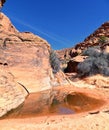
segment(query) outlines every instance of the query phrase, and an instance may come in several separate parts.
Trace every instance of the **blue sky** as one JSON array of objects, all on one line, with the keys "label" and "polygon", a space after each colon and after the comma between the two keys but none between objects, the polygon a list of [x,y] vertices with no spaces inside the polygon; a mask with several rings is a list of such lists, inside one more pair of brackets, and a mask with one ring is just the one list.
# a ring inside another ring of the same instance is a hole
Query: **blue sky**
[{"label": "blue sky", "polygon": [[83,41],[86,37],[94,31],[103,23],[109,20],[109,0],[30,0],[32,1],[26,0],[17,0],[15,1],[11,0],[7,0],[2,11],[9,17],[16,28],[20,31],[29,31],[34,33],[35,34],[40,36],[48,41],[51,45],[53,49],[61,49],[65,48],[72,47],[79,42]]}]

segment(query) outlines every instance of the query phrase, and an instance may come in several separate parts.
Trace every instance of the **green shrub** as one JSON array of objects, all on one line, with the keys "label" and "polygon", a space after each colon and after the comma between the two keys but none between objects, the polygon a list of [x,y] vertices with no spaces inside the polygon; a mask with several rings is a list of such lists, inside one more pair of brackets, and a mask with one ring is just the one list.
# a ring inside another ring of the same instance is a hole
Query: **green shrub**
[{"label": "green shrub", "polygon": [[99,43],[102,44],[109,42],[108,41],[108,37],[104,36],[100,36],[99,39]]}]

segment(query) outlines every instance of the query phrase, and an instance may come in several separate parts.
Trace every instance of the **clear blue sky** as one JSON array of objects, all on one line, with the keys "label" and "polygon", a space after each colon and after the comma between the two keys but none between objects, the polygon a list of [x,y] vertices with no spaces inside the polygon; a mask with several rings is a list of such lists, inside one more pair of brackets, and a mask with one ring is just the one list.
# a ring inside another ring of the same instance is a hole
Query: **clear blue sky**
[{"label": "clear blue sky", "polygon": [[34,33],[35,34],[40,36],[48,41],[51,45],[53,49],[61,49],[73,46],[79,42],[83,41],[86,37],[99,27],[104,22],[109,20],[109,0],[7,0],[7,1],[4,6],[3,11],[11,20],[13,24],[14,24],[19,31],[29,31]]}]

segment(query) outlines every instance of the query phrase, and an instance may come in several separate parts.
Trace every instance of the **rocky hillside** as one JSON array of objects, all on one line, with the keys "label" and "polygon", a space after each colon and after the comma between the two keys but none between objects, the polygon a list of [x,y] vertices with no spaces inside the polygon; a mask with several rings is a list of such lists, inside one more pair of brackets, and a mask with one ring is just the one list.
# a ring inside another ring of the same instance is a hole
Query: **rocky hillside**
[{"label": "rocky hillside", "polygon": [[102,24],[98,29],[93,32],[95,33],[93,33],[87,37],[84,41],[75,45],[74,47],[70,48],[57,51],[57,53],[60,58],[60,59],[64,59],[65,57],[69,59],[70,58],[72,58],[76,56],[82,52],[83,49],[84,51],[87,47],[99,45],[102,47],[103,45],[103,47],[108,45],[109,41],[109,22],[106,22]]},{"label": "rocky hillside", "polygon": [[80,49],[84,50],[86,48],[90,46],[100,45],[100,43],[104,43],[109,41],[109,22],[106,22],[100,26],[96,31],[93,32],[95,33],[93,33],[86,38],[82,43],[77,44],[74,48],[76,49]]},{"label": "rocky hillside", "polygon": [[[50,56],[51,48],[49,44],[43,39],[38,36],[34,35],[33,33],[27,32],[20,32],[13,26],[8,17],[1,13],[0,16],[0,114],[3,108],[5,112],[3,112],[4,114],[12,109],[17,107],[22,103],[24,102],[25,98],[25,96],[29,93],[45,90],[50,89],[52,89],[52,87],[61,85],[65,85],[69,84],[67,77],[63,74],[61,70],[54,74],[50,62]],[[7,108],[7,104],[10,104],[9,109]],[[16,102],[19,98],[20,102]],[[10,103],[13,102],[13,104]],[[5,73],[6,70],[6,75]]]}]

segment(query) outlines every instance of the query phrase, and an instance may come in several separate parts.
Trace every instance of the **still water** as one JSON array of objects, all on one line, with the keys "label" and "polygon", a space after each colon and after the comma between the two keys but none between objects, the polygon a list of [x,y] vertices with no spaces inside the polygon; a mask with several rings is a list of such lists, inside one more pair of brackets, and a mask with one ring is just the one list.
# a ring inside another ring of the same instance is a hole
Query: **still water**
[{"label": "still water", "polygon": [[51,115],[59,115],[74,114],[94,110],[102,106],[105,102],[105,101],[91,97],[90,97],[83,93],[72,92],[72,93],[66,95],[64,98],[60,100],[59,97],[61,97],[61,95],[58,95],[58,98],[56,97],[53,98],[51,103],[50,104],[48,99],[43,99],[43,94],[37,93],[33,93],[29,94],[29,95],[26,99],[24,103],[25,104],[23,104],[17,108],[18,109],[13,110],[7,114],[4,118],[24,118],[40,116]]}]

